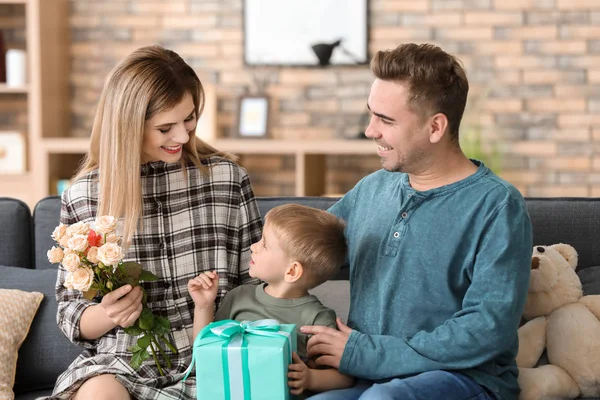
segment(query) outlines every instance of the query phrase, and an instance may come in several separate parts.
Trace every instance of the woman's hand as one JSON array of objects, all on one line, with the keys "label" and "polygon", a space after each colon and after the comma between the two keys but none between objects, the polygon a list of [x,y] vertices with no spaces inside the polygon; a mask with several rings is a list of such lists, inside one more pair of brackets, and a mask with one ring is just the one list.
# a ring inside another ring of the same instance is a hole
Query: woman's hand
[{"label": "woman's hand", "polygon": [[105,311],[109,319],[116,325],[126,328],[134,324],[141,314],[143,307],[142,303],[143,293],[141,287],[137,286],[133,288],[129,285],[125,285],[105,295],[102,299],[100,305]]},{"label": "woman's hand", "polygon": [[216,271],[211,271],[207,272],[204,272],[188,282],[188,290],[195,304],[195,307],[202,309],[211,307],[212,308],[216,299],[219,283]]},{"label": "woman's hand", "polygon": [[305,391],[310,389],[311,381],[311,370],[299,357],[295,351],[292,356],[292,361],[293,363],[289,365],[288,380],[288,386],[291,387],[290,393],[294,395],[300,395]]}]

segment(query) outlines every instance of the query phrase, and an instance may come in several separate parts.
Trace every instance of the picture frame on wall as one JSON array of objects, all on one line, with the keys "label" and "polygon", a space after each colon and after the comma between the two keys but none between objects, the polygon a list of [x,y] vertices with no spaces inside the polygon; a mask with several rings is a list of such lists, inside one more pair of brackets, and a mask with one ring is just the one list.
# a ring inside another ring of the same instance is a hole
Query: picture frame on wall
[{"label": "picture frame on wall", "polygon": [[26,163],[25,140],[23,135],[19,132],[5,131],[0,131],[0,174],[22,174],[26,172]]},{"label": "picture frame on wall", "polygon": [[369,0],[323,0],[306,2],[306,0],[243,0],[243,27],[244,63],[249,66],[284,66],[323,67],[329,65],[367,65],[370,59],[368,46],[369,40]]},{"label": "picture frame on wall", "polygon": [[266,96],[260,96],[244,96],[240,97],[239,101],[237,123],[237,136],[240,138],[265,138],[269,136],[269,98]]}]

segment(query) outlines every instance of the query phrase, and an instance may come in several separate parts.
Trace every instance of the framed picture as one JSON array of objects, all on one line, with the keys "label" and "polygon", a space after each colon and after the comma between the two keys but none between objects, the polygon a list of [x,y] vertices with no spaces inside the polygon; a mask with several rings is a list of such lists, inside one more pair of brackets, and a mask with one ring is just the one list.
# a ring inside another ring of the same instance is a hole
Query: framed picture
[{"label": "framed picture", "polygon": [[313,66],[366,64],[369,60],[368,51],[368,0],[320,0],[316,1],[298,0],[243,0],[244,56],[245,65]]},{"label": "framed picture", "polygon": [[0,132],[0,174],[21,174],[26,172],[25,151],[25,141],[23,135],[17,132]]},{"label": "framed picture", "polygon": [[243,138],[264,138],[268,136],[269,120],[269,99],[265,96],[242,96],[239,101],[237,124],[237,136]]}]

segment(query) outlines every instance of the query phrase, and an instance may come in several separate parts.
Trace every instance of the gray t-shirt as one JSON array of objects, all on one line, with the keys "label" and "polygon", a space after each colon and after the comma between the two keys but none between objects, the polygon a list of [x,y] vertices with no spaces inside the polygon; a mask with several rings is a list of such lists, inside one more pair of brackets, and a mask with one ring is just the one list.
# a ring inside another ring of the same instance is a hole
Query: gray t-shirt
[{"label": "gray t-shirt", "polygon": [[264,289],[267,284],[257,285],[241,285],[228,292],[223,299],[215,315],[215,321],[230,319],[238,321],[246,320],[251,321],[262,319],[275,319],[285,324],[296,324],[298,331],[297,352],[301,359],[306,360],[306,348],[307,336],[299,332],[299,327],[305,325],[321,325],[337,329],[335,311],[326,307],[314,295],[291,299],[276,298],[267,294]]}]

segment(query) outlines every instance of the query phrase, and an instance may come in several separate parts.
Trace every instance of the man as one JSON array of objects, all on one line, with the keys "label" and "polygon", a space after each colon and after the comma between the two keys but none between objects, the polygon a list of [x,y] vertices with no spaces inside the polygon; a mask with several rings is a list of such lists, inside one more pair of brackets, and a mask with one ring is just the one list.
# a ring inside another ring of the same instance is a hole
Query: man
[{"label": "man", "polygon": [[532,228],[523,197],[513,186],[496,176],[481,162],[468,159],[459,148],[458,131],[467,99],[468,83],[464,71],[457,59],[433,45],[405,44],[393,50],[378,52],[370,64],[375,77],[367,103],[372,115],[366,134],[376,142],[383,169],[364,178],[329,211],[347,221],[350,273],[350,310],[347,327],[338,319],[338,330],[314,326],[302,327],[300,331],[313,335],[308,344],[308,357],[315,357],[318,365],[330,366],[362,379],[353,388],[319,394],[310,399],[341,399],[517,399],[519,392],[515,359],[518,348],[517,330],[528,289],[532,243]]}]

